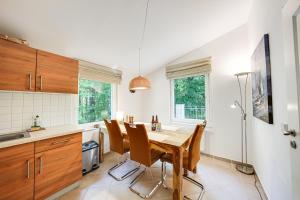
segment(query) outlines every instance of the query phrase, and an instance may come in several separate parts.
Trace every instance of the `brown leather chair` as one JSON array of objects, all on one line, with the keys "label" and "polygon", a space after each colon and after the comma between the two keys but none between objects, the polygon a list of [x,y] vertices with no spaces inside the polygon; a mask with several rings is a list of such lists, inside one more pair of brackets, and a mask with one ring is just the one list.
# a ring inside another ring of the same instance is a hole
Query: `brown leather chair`
[{"label": "brown leather chair", "polygon": [[[204,124],[198,125],[197,125],[195,129],[189,144],[187,148],[184,150],[183,155],[183,167],[185,171],[183,177],[187,180],[193,183],[199,187],[201,188],[201,192],[198,198],[199,199],[201,199],[204,193],[204,186],[200,183],[193,179],[189,177],[187,171],[192,171],[190,172],[196,173],[197,167],[197,163],[199,162],[200,158],[200,147],[202,135],[203,135],[206,124],[206,122],[202,123]],[[172,164],[173,163],[172,158],[173,158],[172,154],[168,153],[164,155],[163,155],[161,159],[164,170],[163,169],[164,174],[166,172],[165,167],[165,162],[171,163]],[[185,196],[186,199],[190,199],[189,197]]]},{"label": "brown leather chair", "polygon": [[[129,152],[130,148],[129,147],[129,141],[122,133],[117,120],[111,120],[111,122],[110,122],[105,119],[104,120],[105,124],[107,128],[109,137],[110,145],[110,150],[119,154],[123,155],[128,152]],[[113,171],[121,166],[125,163],[126,163],[127,159],[125,160],[120,162],[116,165],[112,167],[112,168],[108,170],[108,174],[118,181],[121,181],[125,179],[136,172],[140,168],[139,166],[131,170],[130,170],[125,174],[120,177],[116,177],[116,176],[112,174]]]},{"label": "brown leather chair", "polygon": [[131,182],[129,187],[131,191],[139,195],[140,197],[145,198],[150,198],[153,194],[163,182],[163,178],[162,177],[152,190],[148,193],[149,194],[143,195],[138,191],[132,188],[145,173],[146,169],[148,168],[157,161],[158,161],[165,152],[162,148],[154,144],[150,143],[148,137],[146,129],[144,125],[145,124],[141,124],[131,125],[127,123],[124,123],[127,133],[129,137],[130,145],[130,156],[131,160],[135,161],[145,166],[146,168]]}]

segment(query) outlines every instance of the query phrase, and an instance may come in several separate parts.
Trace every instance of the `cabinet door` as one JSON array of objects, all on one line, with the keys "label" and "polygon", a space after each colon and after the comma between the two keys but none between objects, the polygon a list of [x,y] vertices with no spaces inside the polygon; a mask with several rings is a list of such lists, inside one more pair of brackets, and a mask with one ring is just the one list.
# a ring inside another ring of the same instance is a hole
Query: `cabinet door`
[{"label": "cabinet door", "polygon": [[1,39],[0,40],[0,90],[6,90],[29,91],[35,91],[36,54],[36,50],[25,46]]},{"label": "cabinet door", "polygon": [[49,196],[69,185],[81,179],[82,175],[82,145],[81,141],[76,143],[53,149],[40,153],[35,154],[35,199],[44,199]]},{"label": "cabinet door", "polygon": [[13,200],[17,199],[32,200],[34,192],[34,146],[33,142],[28,144],[21,145],[0,149],[0,200]]},{"label": "cabinet door", "polygon": [[67,93],[78,93],[78,61],[65,57],[50,53],[38,50],[37,53],[37,62],[36,91],[50,92]]}]

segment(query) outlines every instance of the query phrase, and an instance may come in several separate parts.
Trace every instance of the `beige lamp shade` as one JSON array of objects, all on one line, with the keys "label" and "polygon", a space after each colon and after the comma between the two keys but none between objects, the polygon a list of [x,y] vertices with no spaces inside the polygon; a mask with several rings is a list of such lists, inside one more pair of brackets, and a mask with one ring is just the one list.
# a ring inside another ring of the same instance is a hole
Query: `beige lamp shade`
[{"label": "beige lamp shade", "polygon": [[147,79],[141,76],[138,76],[134,78],[130,81],[129,86],[129,90],[144,90],[149,89],[151,88],[150,81]]}]

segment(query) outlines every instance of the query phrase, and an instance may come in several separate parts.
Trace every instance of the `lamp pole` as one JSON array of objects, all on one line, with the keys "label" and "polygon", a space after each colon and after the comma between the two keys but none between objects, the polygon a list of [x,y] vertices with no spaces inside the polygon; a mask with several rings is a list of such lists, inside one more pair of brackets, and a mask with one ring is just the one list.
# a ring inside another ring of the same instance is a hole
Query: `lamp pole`
[{"label": "lamp pole", "polygon": [[[248,175],[252,175],[254,173],[254,169],[252,165],[248,164],[247,149],[247,101],[246,94],[247,96],[247,85],[249,76],[252,72],[244,72],[240,73],[234,75],[236,76],[238,82],[240,95],[240,102],[236,100],[235,99],[234,105],[240,108],[241,112],[241,153],[242,161],[241,163],[236,165],[236,169],[241,172]],[[244,91],[244,95],[243,97],[241,81],[240,79],[243,77],[245,77]],[[244,160],[244,151],[245,153],[245,163]],[[245,151],[244,148],[244,143],[245,145]]]}]

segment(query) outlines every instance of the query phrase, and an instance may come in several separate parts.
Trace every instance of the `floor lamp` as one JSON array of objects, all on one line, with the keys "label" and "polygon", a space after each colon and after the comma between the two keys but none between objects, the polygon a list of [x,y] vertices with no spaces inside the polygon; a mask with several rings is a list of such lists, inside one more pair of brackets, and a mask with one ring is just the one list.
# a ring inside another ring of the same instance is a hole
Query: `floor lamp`
[{"label": "floor lamp", "polygon": [[[236,100],[235,100],[233,105],[230,107],[235,108],[240,108],[241,114],[241,145],[242,161],[241,163],[236,165],[236,169],[241,172],[248,175],[252,175],[254,173],[254,169],[252,165],[248,164],[247,155],[247,115],[246,111],[247,102],[246,104],[247,87],[248,79],[251,74],[251,72],[241,72],[243,73],[238,73],[234,75],[237,79],[239,88],[240,96],[240,101]],[[242,91],[241,79],[245,78],[244,91],[244,97]],[[245,163],[244,160],[244,143],[245,145]]]}]

